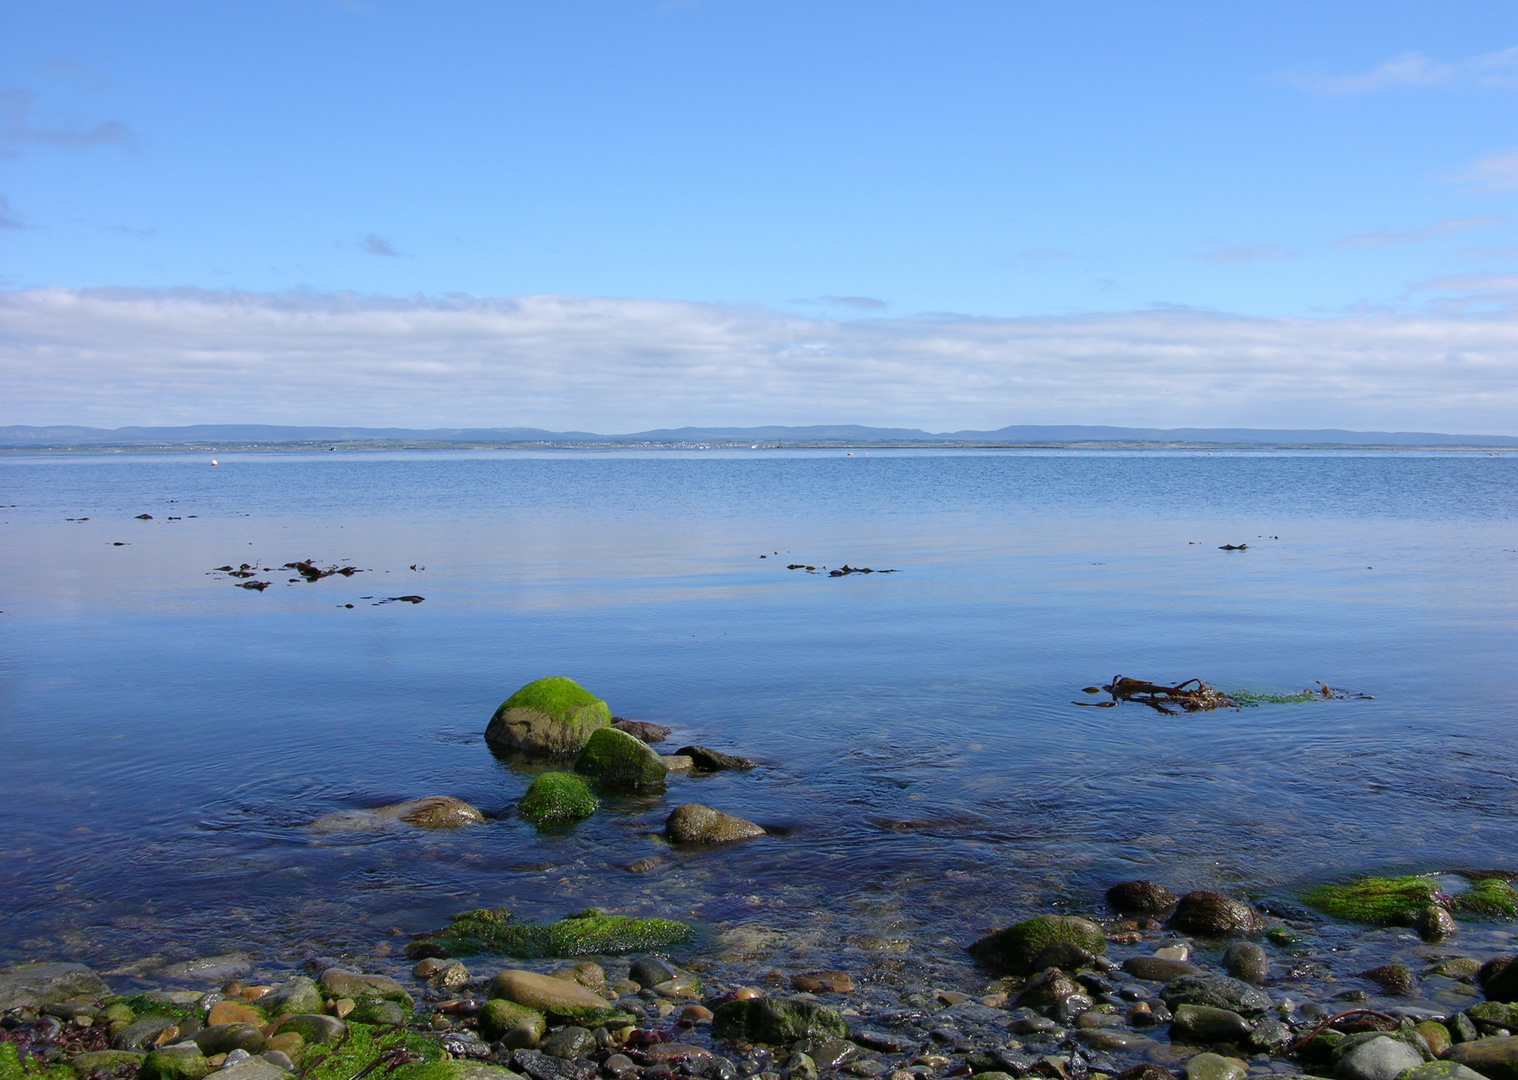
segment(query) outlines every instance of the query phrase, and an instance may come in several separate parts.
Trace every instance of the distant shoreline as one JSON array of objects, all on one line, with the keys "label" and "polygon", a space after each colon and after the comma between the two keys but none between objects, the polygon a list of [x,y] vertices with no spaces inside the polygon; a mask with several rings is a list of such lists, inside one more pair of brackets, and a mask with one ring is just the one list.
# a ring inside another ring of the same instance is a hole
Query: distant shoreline
[{"label": "distant shoreline", "polygon": [[1125,451],[1266,452],[1276,451],[1483,452],[1496,456],[1518,450],[1518,446],[1469,443],[1429,444],[1128,442],[1008,443],[950,442],[915,443],[817,442],[774,443],[722,442],[684,443],[606,441],[602,442],[411,442],[363,441],[332,443],[324,440],[314,442],[112,443],[0,445],[0,456],[51,454],[125,454],[349,452],[544,450],[640,451],[825,450],[846,451],[913,450],[998,450]]}]

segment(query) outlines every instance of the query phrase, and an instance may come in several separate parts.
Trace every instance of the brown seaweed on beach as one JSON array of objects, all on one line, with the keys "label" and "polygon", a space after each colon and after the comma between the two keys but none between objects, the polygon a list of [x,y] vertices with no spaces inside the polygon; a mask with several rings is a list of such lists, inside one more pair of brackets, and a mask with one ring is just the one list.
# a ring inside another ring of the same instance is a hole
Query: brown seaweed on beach
[{"label": "brown seaweed on beach", "polygon": [[1239,708],[1239,702],[1196,678],[1171,686],[1126,677],[1119,675],[1103,688],[1116,701],[1133,701],[1148,705],[1161,712],[1173,714],[1178,710],[1188,712],[1208,711],[1220,708]]}]

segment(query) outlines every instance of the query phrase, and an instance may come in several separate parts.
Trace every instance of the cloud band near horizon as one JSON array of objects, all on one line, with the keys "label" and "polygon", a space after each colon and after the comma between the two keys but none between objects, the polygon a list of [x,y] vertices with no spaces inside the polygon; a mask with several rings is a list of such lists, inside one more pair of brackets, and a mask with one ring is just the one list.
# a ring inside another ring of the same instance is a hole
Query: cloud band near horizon
[{"label": "cloud band near horizon", "polygon": [[54,288],[0,294],[0,423],[114,425],[199,423],[345,424],[406,427],[519,426],[614,432],[694,425],[853,423],[946,430],[991,429],[1013,423],[1079,423],[1166,427],[1348,428],[1518,435],[1518,319],[1506,313],[1262,319],[1182,310],[1007,319],[948,315],[839,321],[739,306],[654,300],[563,297],[403,299],[347,295]]}]

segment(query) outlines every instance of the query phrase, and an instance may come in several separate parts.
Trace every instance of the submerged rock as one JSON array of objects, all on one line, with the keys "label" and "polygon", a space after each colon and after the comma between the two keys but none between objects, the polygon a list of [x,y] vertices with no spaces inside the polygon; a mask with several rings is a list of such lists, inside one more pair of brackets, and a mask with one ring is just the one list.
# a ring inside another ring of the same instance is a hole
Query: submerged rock
[{"label": "submerged rock", "polygon": [[757,762],[747,758],[724,753],[702,746],[693,745],[677,749],[676,755],[688,757],[692,760],[693,766],[696,770],[710,772],[730,770],[749,770],[757,767]]},{"label": "submerged rock", "polygon": [[1269,969],[1269,958],[1263,947],[1253,942],[1238,942],[1229,946],[1223,957],[1225,967],[1232,976],[1257,986],[1265,982]]},{"label": "submerged rock", "polygon": [[579,752],[595,731],[611,727],[611,713],[606,703],[568,678],[551,676],[526,684],[501,704],[487,727],[485,737],[492,749],[502,752],[517,752],[538,756],[567,756]]},{"label": "submerged rock", "polygon": [[678,920],[605,914],[593,908],[547,924],[516,921],[508,909],[486,908],[455,915],[450,926],[436,935],[461,952],[495,952],[526,959],[624,953],[663,948],[688,942],[694,935],[693,927]]},{"label": "submerged rock", "polygon": [[1187,932],[1212,936],[1220,936],[1235,933],[1257,933],[1265,929],[1265,920],[1248,904],[1214,892],[1194,891],[1182,897],[1171,920],[1171,925]]},{"label": "submerged rock", "polygon": [[1088,920],[1073,916],[1041,915],[1018,923],[976,941],[968,949],[972,956],[988,966],[1018,974],[1029,974],[1036,970],[1034,966],[1046,949],[1055,945],[1072,945],[1092,956],[1104,954],[1106,946],[1105,936],[1100,926]]},{"label": "submerged rock", "polygon": [[359,832],[392,826],[397,822],[431,830],[458,828],[485,822],[486,818],[481,811],[464,801],[449,796],[435,795],[364,810],[341,811],[326,815],[311,824],[313,830],[325,833]]},{"label": "submerged rock", "polygon": [[788,1044],[800,1039],[830,1036],[847,1039],[849,1030],[846,1020],[835,1010],[813,1002],[762,998],[753,998],[725,1003],[716,1008],[712,1022],[712,1033],[715,1038],[741,1040],[773,1045]]},{"label": "submerged rock", "polygon": [[1157,916],[1164,916],[1174,909],[1180,898],[1163,885],[1145,880],[1135,880],[1120,883],[1110,888],[1106,894],[1107,901],[1118,913]]},{"label": "submerged rock", "polygon": [[688,803],[675,808],[666,821],[665,832],[671,840],[678,843],[701,844],[723,843],[753,838],[766,835],[764,828],[746,820],[700,804]]},{"label": "submerged rock", "polygon": [[600,804],[583,779],[573,773],[559,772],[545,772],[534,778],[518,807],[518,814],[524,819],[537,825],[557,824],[578,821],[592,815]]},{"label": "submerged rock", "polygon": [[1229,976],[1210,974],[1200,974],[1181,977],[1166,984],[1161,991],[1161,998],[1172,1011],[1183,1005],[1199,1005],[1234,1011],[1246,1016],[1260,1014],[1270,1007],[1270,998],[1264,991]]},{"label": "submerged rock", "polygon": [[596,730],[585,743],[574,761],[575,772],[591,777],[607,790],[633,792],[657,789],[663,786],[668,770],[662,758],[646,744],[624,732],[608,727]]},{"label": "submerged rock", "polygon": [[647,744],[653,745],[664,741],[671,733],[671,729],[657,724],[618,718],[613,718],[612,727],[632,735]]},{"label": "submerged rock", "polygon": [[96,972],[81,963],[34,963],[21,965],[0,971],[0,1011],[26,1006],[35,1008],[81,996],[100,997],[110,993]]}]

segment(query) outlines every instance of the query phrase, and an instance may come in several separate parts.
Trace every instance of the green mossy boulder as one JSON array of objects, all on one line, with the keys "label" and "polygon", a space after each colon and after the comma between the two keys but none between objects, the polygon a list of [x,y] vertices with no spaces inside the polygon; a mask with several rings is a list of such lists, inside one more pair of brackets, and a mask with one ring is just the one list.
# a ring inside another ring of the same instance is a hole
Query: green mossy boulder
[{"label": "green mossy boulder", "polygon": [[379,1026],[396,1026],[404,1024],[408,1018],[408,1013],[396,1001],[371,999],[357,1006],[348,1018],[352,1022],[362,1023]]},{"label": "green mossy boulder", "polygon": [[1055,945],[1071,946],[1097,957],[1106,950],[1106,939],[1101,927],[1091,921],[1073,916],[1041,915],[1018,923],[979,940],[970,946],[968,951],[979,961],[991,967],[1022,975],[1033,973],[1035,963],[1046,949]]},{"label": "green mossy boulder", "polygon": [[660,918],[641,918],[605,914],[593,908],[547,924],[516,921],[507,909],[487,908],[463,913],[452,918],[452,925],[433,936],[447,941],[452,950],[459,953],[499,953],[524,959],[559,958],[601,954],[606,955],[656,950],[686,943],[694,937],[694,928],[680,921]]},{"label": "green mossy boulder", "polygon": [[314,980],[304,976],[294,976],[278,986],[259,1003],[272,1016],[277,1017],[284,1014],[312,1014],[321,1012],[323,1005],[322,995]]},{"label": "green mossy boulder", "polygon": [[574,768],[576,772],[594,778],[605,790],[632,792],[660,789],[663,785],[668,771],[667,765],[656,751],[632,735],[614,728],[607,727],[596,730],[589,738],[575,759]]},{"label": "green mossy boulder", "polygon": [[478,1017],[479,1029],[483,1038],[490,1042],[505,1040],[511,1049],[535,1047],[547,1030],[544,1014],[535,1009],[507,1000],[498,998],[487,1001],[481,1009]]},{"label": "green mossy boulder", "polygon": [[198,1046],[191,1042],[182,1042],[157,1049],[146,1055],[141,1067],[140,1080],[201,1080],[212,1070]]},{"label": "green mossy boulder", "polygon": [[116,1050],[101,1050],[81,1054],[71,1059],[69,1064],[79,1076],[88,1076],[100,1071],[111,1071],[131,1069],[139,1070],[147,1055],[141,1052]]},{"label": "green mossy boulder", "polygon": [[1509,881],[1499,876],[1485,876],[1474,879],[1469,890],[1452,896],[1448,905],[1453,912],[1488,917],[1518,917],[1518,893]]},{"label": "green mossy boulder", "polygon": [[847,1038],[850,1032],[847,1023],[838,1011],[813,1002],[766,998],[755,998],[725,1003],[716,1009],[712,1022],[712,1037],[776,1045],[787,1045],[799,1039],[828,1037]]},{"label": "green mossy boulder", "polygon": [[600,804],[584,780],[572,773],[551,771],[543,773],[534,779],[518,806],[518,813],[523,819],[540,826],[573,822],[587,818],[595,812]]},{"label": "green mossy boulder", "polygon": [[525,685],[504,702],[492,717],[485,734],[487,744],[501,753],[522,753],[541,757],[568,756],[578,752],[596,730],[610,728],[611,714],[608,704],[566,677],[551,676]]},{"label": "green mossy boulder", "polygon": [[409,1010],[414,1007],[414,999],[397,981],[387,976],[346,971],[335,968],[330,968],[322,973],[319,984],[322,993],[327,997],[335,999],[350,998],[359,1004],[369,1000],[387,1000],[397,1002]]},{"label": "green mossy boulder", "polygon": [[1370,925],[1414,926],[1431,905],[1456,913],[1490,917],[1518,917],[1518,893],[1507,880],[1499,876],[1472,877],[1470,889],[1450,895],[1441,891],[1434,877],[1421,874],[1395,877],[1367,877],[1344,883],[1318,886],[1304,894],[1305,902],[1327,914],[1347,921]]}]

